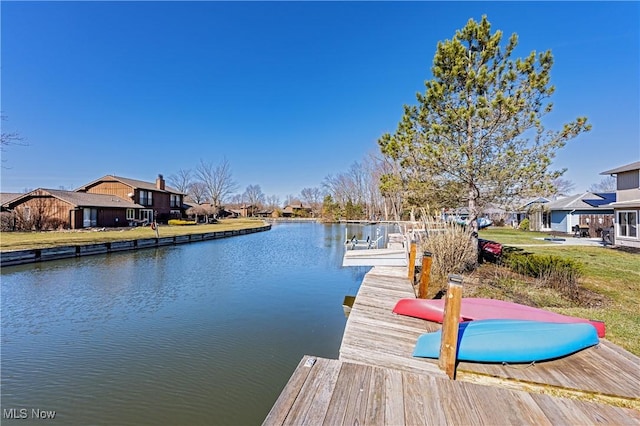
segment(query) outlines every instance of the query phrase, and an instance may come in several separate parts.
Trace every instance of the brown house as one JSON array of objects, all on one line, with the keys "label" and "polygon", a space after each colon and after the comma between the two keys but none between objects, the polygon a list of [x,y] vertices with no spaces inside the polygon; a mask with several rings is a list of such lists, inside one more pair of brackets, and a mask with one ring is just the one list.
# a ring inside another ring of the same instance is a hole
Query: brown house
[{"label": "brown house", "polygon": [[104,227],[127,226],[127,216],[129,211],[139,211],[144,207],[116,196],[101,194],[93,194],[69,191],[39,188],[2,204],[2,209],[11,212],[12,229],[40,230],[66,228],[75,229],[90,227]]},{"label": "brown house", "polygon": [[163,176],[159,175],[154,183],[110,175],[107,175],[77,189],[75,191],[94,194],[105,194],[112,195],[142,206],[140,210],[131,209],[127,211],[127,221],[150,222],[154,220],[164,223],[173,218],[181,218],[183,214],[183,200],[184,194],[177,190],[166,186]]},{"label": "brown house", "polygon": [[282,212],[282,217],[312,217],[312,211],[311,207],[303,205],[300,201],[296,203],[293,203],[285,206]]}]

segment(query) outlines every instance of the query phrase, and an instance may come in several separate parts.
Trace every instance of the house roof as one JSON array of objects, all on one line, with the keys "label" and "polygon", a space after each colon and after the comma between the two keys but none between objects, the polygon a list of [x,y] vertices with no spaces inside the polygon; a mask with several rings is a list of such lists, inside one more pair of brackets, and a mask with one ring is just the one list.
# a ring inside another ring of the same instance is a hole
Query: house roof
[{"label": "house roof", "polygon": [[308,205],[301,202],[295,202],[291,204],[287,204],[284,208],[285,209],[289,208],[296,209],[310,209],[312,208]]},{"label": "house roof", "polygon": [[549,210],[593,210],[601,207],[609,209],[612,207],[607,206],[610,202],[615,202],[616,198],[616,193],[595,193],[587,192],[571,196],[549,202],[546,206]]},{"label": "house roof", "polygon": [[0,205],[3,205],[8,202],[23,195],[22,193],[0,193]]},{"label": "house roof", "polygon": [[617,174],[623,172],[636,170],[640,170],[640,161],[635,161],[637,162],[632,163],[622,166],[609,170],[600,173],[600,175],[608,175]]},{"label": "house roof", "polygon": [[616,202],[617,197],[615,192],[611,192],[607,193],[593,193],[600,198],[594,199],[584,199],[583,201],[593,207],[599,207],[608,204]]},{"label": "house roof", "polygon": [[89,187],[95,184],[105,180],[115,180],[131,187],[135,189],[150,190],[160,192],[164,192],[178,194],[183,194],[178,190],[168,186],[163,190],[157,188],[155,182],[149,182],[128,178],[112,175],[106,175],[101,178],[95,180],[76,189],[76,191],[85,190]]},{"label": "house roof", "polygon": [[544,197],[538,197],[532,198],[525,200],[524,205],[523,203],[521,207],[522,209],[526,209],[529,207],[534,204],[546,204],[550,202],[550,200]]},{"label": "house roof", "polygon": [[640,199],[636,199],[634,200],[630,200],[612,203],[606,206],[607,207],[618,209],[635,209],[640,208]]},{"label": "house roof", "polygon": [[54,197],[70,204],[75,207],[93,207],[116,208],[136,208],[140,209],[145,207],[112,195],[86,193],[82,192],[69,191],[52,189],[39,188],[35,190],[15,198],[4,204],[14,204],[22,200],[33,196],[35,192],[40,191],[47,193]]}]

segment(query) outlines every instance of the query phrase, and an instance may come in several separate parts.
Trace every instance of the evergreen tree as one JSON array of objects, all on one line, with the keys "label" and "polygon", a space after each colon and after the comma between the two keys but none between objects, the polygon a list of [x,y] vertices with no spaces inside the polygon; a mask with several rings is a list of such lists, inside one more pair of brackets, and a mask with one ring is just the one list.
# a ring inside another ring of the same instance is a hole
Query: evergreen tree
[{"label": "evergreen tree", "polygon": [[457,31],[453,39],[438,43],[432,67],[433,78],[425,82],[425,94],[417,93],[418,106],[405,106],[403,117],[395,134],[384,134],[378,141],[383,154],[403,165],[402,176],[398,179],[409,193],[418,189],[424,200],[447,207],[459,207],[453,203],[467,203],[473,230],[477,231],[476,217],[485,203],[503,204],[514,199],[547,192],[564,171],[549,170],[557,150],[579,134],[590,129],[584,116],[564,125],[561,130],[547,130],[541,119],[553,109],[549,100],[555,89],[549,82],[553,59],[550,51],[539,53],[533,51],[525,58],[512,58],[518,40],[516,34],[511,36],[505,46],[501,47],[502,31],[491,32],[490,22],[484,15],[480,23],[470,19],[463,29]]}]

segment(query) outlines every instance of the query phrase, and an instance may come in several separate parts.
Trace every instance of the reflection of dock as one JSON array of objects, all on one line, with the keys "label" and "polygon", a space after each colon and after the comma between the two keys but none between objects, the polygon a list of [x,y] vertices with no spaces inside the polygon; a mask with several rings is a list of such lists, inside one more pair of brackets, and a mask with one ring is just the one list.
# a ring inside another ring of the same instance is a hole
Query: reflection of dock
[{"label": "reflection of dock", "polygon": [[404,267],[375,267],[365,276],[347,322],[338,361],[306,356],[302,360],[264,422],[268,425],[291,424],[529,424],[640,424],[640,358],[603,339],[599,345],[557,360],[526,365],[508,365],[461,362],[457,368],[457,380],[452,381],[438,368],[437,361],[411,357],[418,335],[440,328],[439,324],[393,314],[391,310],[399,298],[415,297]]}]

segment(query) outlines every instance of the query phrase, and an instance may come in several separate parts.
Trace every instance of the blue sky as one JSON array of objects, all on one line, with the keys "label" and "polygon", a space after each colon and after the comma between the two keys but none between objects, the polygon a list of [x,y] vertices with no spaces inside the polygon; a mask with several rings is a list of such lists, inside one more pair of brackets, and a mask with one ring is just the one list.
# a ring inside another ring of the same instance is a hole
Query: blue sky
[{"label": "blue sky", "polygon": [[327,175],[345,172],[352,163],[377,150],[377,139],[385,132],[394,132],[405,104],[416,104],[415,95],[431,77],[430,69],[437,42],[448,39],[471,18],[478,20],[486,13],[494,30],[519,34],[518,56],[551,48],[555,61],[552,73],[555,109],[544,122],[553,129],[581,115],[588,116],[594,130],[571,141],[557,155],[554,168],[569,168],[564,177],[576,183],[576,193],[601,180],[599,172],[640,159],[640,2],[9,2],[1,2],[1,109],[4,116],[3,132],[16,131],[26,138],[28,146],[11,146],[2,153],[2,192],[15,192],[38,187],[73,189],[108,173],[152,182],[160,172],[166,177],[182,169],[194,169],[201,159],[216,164],[226,157],[241,193],[248,185],[258,184],[266,195],[297,195],[302,188],[318,186]]}]

